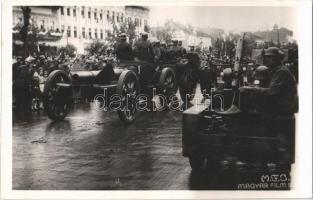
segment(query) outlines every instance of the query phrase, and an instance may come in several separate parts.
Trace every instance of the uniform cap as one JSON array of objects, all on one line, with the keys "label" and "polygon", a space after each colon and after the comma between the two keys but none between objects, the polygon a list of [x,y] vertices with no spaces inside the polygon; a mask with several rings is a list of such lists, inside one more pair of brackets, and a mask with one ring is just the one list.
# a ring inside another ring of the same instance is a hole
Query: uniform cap
[{"label": "uniform cap", "polygon": [[121,33],[120,32],[119,37],[126,37],[126,33]]},{"label": "uniform cap", "polygon": [[277,56],[282,58],[284,55],[284,54],[279,48],[275,47],[269,47],[269,48],[265,50],[265,56]]}]

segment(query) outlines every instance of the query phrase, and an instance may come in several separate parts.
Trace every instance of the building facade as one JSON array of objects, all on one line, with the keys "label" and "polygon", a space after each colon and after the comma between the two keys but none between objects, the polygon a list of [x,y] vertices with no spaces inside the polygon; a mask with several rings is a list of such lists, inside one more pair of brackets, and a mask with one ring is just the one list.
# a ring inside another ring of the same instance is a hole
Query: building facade
[{"label": "building facade", "polygon": [[[95,7],[85,6],[61,6],[57,7],[41,6],[31,6],[31,23],[36,25],[40,30],[41,34],[47,34],[60,36],[59,40],[55,41],[39,41],[39,43],[43,43],[54,46],[64,46],[67,44],[73,44],[77,49],[78,53],[83,53],[86,46],[94,40],[106,41],[113,32],[113,24],[117,25],[118,28],[120,24],[131,21],[136,23],[136,32],[144,31],[145,24],[148,27],[149,19],[149,10],[147,7],[133,6],[99,6]],[[23,16],[21,7],[13,7],[13,27],[21,26],[23,23]]]}]

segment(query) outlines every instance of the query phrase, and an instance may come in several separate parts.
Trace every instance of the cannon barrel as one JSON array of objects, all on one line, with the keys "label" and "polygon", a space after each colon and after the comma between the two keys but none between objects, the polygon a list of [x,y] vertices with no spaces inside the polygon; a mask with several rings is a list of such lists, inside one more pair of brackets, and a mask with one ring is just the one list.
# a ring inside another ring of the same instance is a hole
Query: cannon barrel
[{"label": "cannon barrel", "polygon": [[97,75],[102,71],[100,70],[96,70],[98,71],[74,71],[70,72],[72,79],[73,84],[94,84],[96,80]]}]

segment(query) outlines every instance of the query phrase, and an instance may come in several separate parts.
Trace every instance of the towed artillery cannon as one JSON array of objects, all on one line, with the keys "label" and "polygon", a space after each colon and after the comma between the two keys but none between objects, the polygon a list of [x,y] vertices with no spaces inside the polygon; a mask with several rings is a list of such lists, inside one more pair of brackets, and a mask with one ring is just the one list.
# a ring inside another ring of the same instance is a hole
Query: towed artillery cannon
[{"label": "towed artillery cannon", "polygon": [[[126,68],[123,70],[113,70],[112,66],[108,66],[102,70],[92,71],[71,71],[69,74],[62,70],[56,70],[50,73],[45,84],[43,94],[43,101],[44,109],[49,118],[55,121],[59,121],[65,118],[69,112],[75,96],[75,93],[79,93],[82,98],[92,101],[97,94],[102,94],[105,89],[108,95],[117,94],[123,97],[132,94],[139,94],[140,88],[137,74],[133,71]],[[131,122],[134,117],[134,111],[130,105],[128,112],[122,108],[117,111],[120,119],[126,122]],[[126,106],[123,101],[123,106],[125,109]]]},{"label": "towed artillery cannon", "polygon": [[[124,123],[131,123],[135,118],[138,103],[140,103],[139,94],[149,94],[149,100],[153,98],[152,88],[156,89],[157,94],[163,94],[168,101],[171,96],[176,94],[179,84],[182,89],[187,85],[190,74],[187,63],[180,65],[163,64],[155,65],[142,61],[125,61],[115,65],[111,64],[106,65],[102,70],[88,71],[72,71],[68,73],[62,70],[56,70],[51,73],[46,81],[43,93],[43,101],[44,109],[49,118],[55,121],[59,121],[65,118],[69,112],[76,94],[80,94],[81,98],[91,101],[96,99],[103,103],[109,104],[117,98],[120,102],[117,108],[114,105],[114,110],[116,110],[119,117]],[[104,94],[105,89],[106,98],[94,98],[100,95]],[[181,90],[189,91],[187,88]],[[180,80],[179,82],[176,77]]]}]

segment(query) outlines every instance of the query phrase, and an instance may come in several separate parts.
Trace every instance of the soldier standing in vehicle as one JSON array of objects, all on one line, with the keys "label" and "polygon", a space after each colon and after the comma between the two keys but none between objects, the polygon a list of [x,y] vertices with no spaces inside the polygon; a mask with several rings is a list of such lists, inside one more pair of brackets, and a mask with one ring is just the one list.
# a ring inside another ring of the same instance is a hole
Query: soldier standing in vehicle
[{"label": "soldier standing in vehicle", "polygon": [[180,49],[182,55],[184,55],[188,52],[186,50],[182,45],[182,41],[180,41],[182,40],[178,41],[178,46]]},{"label": "soldier standing in vehicle", "polygon": [[154,63],[154,53],[152,45],[148,39],[148,34],[144,32],[141,36],[141,39],[136,42],[134,52],[135,50],[136,57],[141,60],[146,61],[150,63]]},{"label": "soldier standing in vehicle", "polygon": [[117,43],[116,50],[116,55],[119,60],[134,60],[133,51],[130,44],[126,41],[126,35],[125,33],[121,33],[119,37],[120,39],[121,40]]},{"label": "soldier standing in vehicle", "polygon": [[282,65],[282,60],[284,57],[284,53],[276,47],[269,47],[265,52],[265,63],[269,69],[270,73],[270,79],[268,87],[244,87],[240,88],[241,92],[249,93],[255,96],[259,99],[260,98],[265,99],[262,103],[262,111],[266,113],[277,115],[284,114],[292,114],[298,112],[298,103],[297,86],[295,78],[290,71],[286,67]]},{"label": "soldier standing in vehicle", "polygon": [[155,60],[158,61],[160,60],[161,56],[161,52],[160,41],[159,40],[155,42],[154,50]]}]

